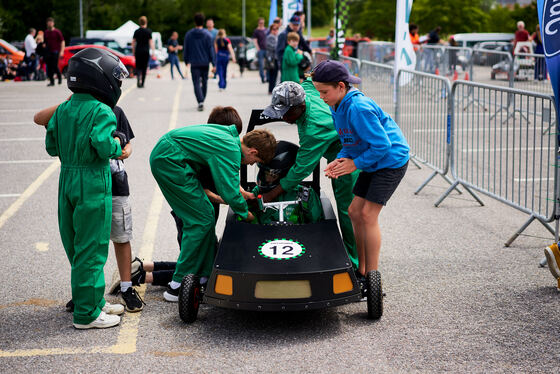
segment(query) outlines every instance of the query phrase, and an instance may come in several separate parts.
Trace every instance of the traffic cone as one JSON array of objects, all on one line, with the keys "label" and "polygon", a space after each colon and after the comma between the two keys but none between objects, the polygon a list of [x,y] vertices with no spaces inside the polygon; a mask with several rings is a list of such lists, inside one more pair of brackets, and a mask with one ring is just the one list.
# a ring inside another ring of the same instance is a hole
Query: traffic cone
[{"label": "traffic cone", "polygon": [[455,70],[453,76],[452,80],[455,81],[458,79],[458,74],[457,70]]},{"label": "traffic cone", "polygon": [[469,73],[467,72],[465,72],[465,75],[464,79],[465,81],[469,81],[470,80],[469,77]]},{"label": "traffic cone", "polygon": [[159,79],[161,78],[161,74],[159,72],[157,75],[158,80]]},{"label": "traffic cone", "polygon": [[439,75],[439,68],[436,67],[435,71],[435,75]]}]

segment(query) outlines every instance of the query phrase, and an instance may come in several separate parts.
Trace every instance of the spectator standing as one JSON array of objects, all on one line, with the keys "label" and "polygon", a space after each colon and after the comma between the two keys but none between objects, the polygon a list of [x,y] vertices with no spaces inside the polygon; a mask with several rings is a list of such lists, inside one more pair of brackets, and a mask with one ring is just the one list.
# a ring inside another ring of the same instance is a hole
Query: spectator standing
[{"label": "spectator standing", "polygon": [[330,51],[334,48],[335,44],[335,30],[332,28],[331,28],[328,35],[327,34],[326,40],[328,51]]},{"label": "spectator standing", "polygon": [[300,30],[301,18],[295,14],[290,20],[290,22],[283,32],[279,33],[278,38],[276,50],[276,58],[278,62],[280,71],[282,67],[281,65],[283,60],[283,55],[287,45],[287,35],[291,32],[296,32],[300,36],[299,40],[298,49],[309,53],[313,53],[312,52],[307,43],[303,37]]},{"label": "spectator standing", "polygon": [[146,73],[150,56],[150,48],[153,54],[155,53],[154,43],[152,37],[152,31],[147,27],[148,21],[146,16],[140,16],[139,21],[140,27],[134,32],[132,44],[132,50],[136,60],[137,87],[142,88],[144,87]]},{"label": "spectator standing", "polygon": [[33,74],[37,66],[37,57],[36,52],[37,44],[35,40],[36,29],[30,28],[28,34],[25,39],[24,43],[25,49],[25,60],[27,67],[26,76],[29,81],[32,73]]},{"label": "spectator standing", "polygon": [[420,43],[419,31],[419,27],[415,24],[410,22],[409,27],[409,33],[412,45],[413,45],[414,51],[418,51]]},{"label": "spectator standing", "polygon": [[212,41],[214,41],[216,38],[219,31],[214,26],[214,22],[212,18],[208,18],[206,21],[206,30],[209,31],[212,37]]},{"label": "spectator standing", "polygon": [[[436,68],[434,58],[434,50],[430,48],[425,48],[425,54],[426,58],[425,65],[426,71],[430,73],[436,73]],[[439,36],[439,32],[441,31],[441,27],[439,26],[429,32],[427,42],[428,45],[435,45],[440,44],[441,40]]]},{"label": "spectator standing", "polygon": [[59,59],[61,59],[63,55],[65,46],[65,41],[63,35],[60,30],[57,29],[53,26],[55,25],[54,18],[50,17],[46,19],[47,27],[44,33],[44,38],[46,45],[46,55],[45,59],[47,67],[47,73],[49,80],[48,86],[54,86],[54,76],[56,72],[58,80],[58,84],[61,84],[62,80],[62,76],[58,66]]},{"label": "spectator standing", "polygon": [[227,82],[227,68],[229,61],[231,55],[234,63],[236,62],[235,55],[232,46],[231,41],[226,37],[226,33],[224,29],[220,29],[214,42],[214,46],[216,51],[217,57],[217,64],[216,68],[219,79],[218,86],[219,84],[219,90],[222,91],[226,88]]},{"label": "spectator standing", "polygon": [[266,81],[264,70],[264,62],[266,55],[266,50],[267,44],[266,40],[267,34],[266,36],[265,19],[261,17],[258,20],[258,26],[254,31],[252,37],[257,51],[257,55],[259,71],[260,78],[262,83],[265,83]]},{"label": "spectator standing", "polygon": [[267,71],[268,89],[268,93],[271,94],[277,82],[278,64],[276,60],[276,48],[278,36],[279,28],[278,24],[274,23],[270,26],[268,35],[266,41],[266,51]]},{"label": "spectator standing", "polygon": [[170,68],[171,78],[174,79],[173,69],[175,66],[182,79],[185,79],[181,71],[179,63],[177,52],[183,49],[183,46],[178,44],[178,33],[175,31],[173,31],[171,37],[167,42],[168,48],[167,46],[168,52],[168,59],[170,64]]},{"label": "spectator standing", "polygon": [[517,24],[517,30],[515,33],[515,35],[513,43],[513,50],[515,53],[515,49],[518,42],[526,42],[530,40],[530,36],[529,32],[525,29],[525,25],[523,21],[518,21]]},{"label": "spectator standing", "polygon": [[36,72],[35,80],[42,80],[46,79],[46,73],[45,75],[46,65],[46,61],[47,51],[46,44],[44,40],[44,32],[39,30],[35,39],[36,43],[37,43],[36,52],[38,64],[39,66]]},{"label": "spectator standing", "polygon": [[299,68],[299,63],[303,60],[303,55],[301,51],[297,48],[299,41],[299,35],[295,32],[290,32],[287,37],[288,45],[285,50],[283,58],[282,67],[282,82],[289,81],[300,83]]},{"label": "spectator standing", "polygon": [[[535,68],[534,79],[541,81],[547,79],[547,68],[545,58],[541,57],[536,58]],[[542,41],[542,38],[540,30],[540,27],[537,23],[536,30],[531,37],[531,39],[536,45],[534,53],[542,55],[544,54],[544,49]]]},{"label": "spectator standing", "polygon": [[196,13],[194,17],[195,27],[187,32],[184,39],[184,47],[183,51],[184,61],[187,66],[190,65],[195,95],[198,103],[198,111],[204,111],[204,102],[207,92],[208,70],[211,63],[213,67],[212,72],[215,73],[216,60],[211,33],[203,29],[204,19],[204,13]]}]

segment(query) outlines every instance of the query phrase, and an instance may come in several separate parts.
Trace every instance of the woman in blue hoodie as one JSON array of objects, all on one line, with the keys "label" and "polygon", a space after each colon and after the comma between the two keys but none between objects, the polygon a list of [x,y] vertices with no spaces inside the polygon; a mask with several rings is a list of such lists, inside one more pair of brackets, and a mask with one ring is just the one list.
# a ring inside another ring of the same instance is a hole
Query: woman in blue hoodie
[{"label": "woman in blue hoodie", "polygon": [[321,97],[331,108],[334,123],[343,147],[335,160],[327,165],[325,172],[328,177],[335,178],[351,173],[357,169],[362,170],[353,189],[354,198],[348,210],[354,228],[359,260],[358,276],[362,282],[365,274],[378,268],[381,240],[381,235],[378,218],[380,212],[398,186],[406,171],[409,158],[409,147],[400,129],[391,117],[387,114],[371,99],[349,84],[359,84],[362,80],[351,75],[342,63],[332,60],[320,62],[311,74],[313,82]]}]

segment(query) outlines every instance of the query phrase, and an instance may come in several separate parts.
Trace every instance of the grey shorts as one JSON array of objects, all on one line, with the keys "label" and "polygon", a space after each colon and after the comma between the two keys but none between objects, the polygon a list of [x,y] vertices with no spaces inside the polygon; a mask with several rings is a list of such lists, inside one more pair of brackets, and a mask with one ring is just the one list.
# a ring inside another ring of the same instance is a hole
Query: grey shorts
[{"label": "grey shorts", "polygon": [[129,196],[112,196],[112,220],[110,238],[114,243],[126,243],[131,241],[133,237],[132,234],[132,219],[131,208],[129,202]]}]

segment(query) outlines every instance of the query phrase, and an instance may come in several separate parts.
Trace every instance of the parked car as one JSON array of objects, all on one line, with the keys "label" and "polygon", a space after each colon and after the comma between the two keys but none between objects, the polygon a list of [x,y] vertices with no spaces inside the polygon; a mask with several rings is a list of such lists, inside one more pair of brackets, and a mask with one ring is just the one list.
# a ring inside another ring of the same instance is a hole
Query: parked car
[{"label": "parked car", "polygon": [[97,38],[88,38],[72,37],[70,41],[70,46],[79,45],[101,45],[122,53],[124,55],[129,56],[133,55],[132,53],[132,49],[130,46],[122,47],[114,40],[108,40]]},{"label": "parked car", "polygon": [[13,45],[9,43],[2,39],[0,39],[0,58],[10,58],[13,64],[17,65],[24,60],[25,53],[21,51]]},{"label": "parked car", "polygon": [[483,52],[485,51],[506,52],[511,53],[513,46],[510,42],[491,41],[489,42],[482,42],[475,44],[473,48],[474,51],[473,60],[474,65],[491,66],[504,60],[508,58],[504,54],[496,54],[489,52]]},{"label": "parked car", "polygon": [[74,54],[86,48],[98,48],[108,50],[119,58],[125,66],[129,72],[131,78],[134,74],[135,64],[135,56],[127,56],[113,49],[106,47],[102,45],[87,44],[85,45],[78,45],[70,46],[65,48],[63,58],[59,60],[59,68],[62,73],[66,77],[67,73],[67,69],[69,60]]}]

